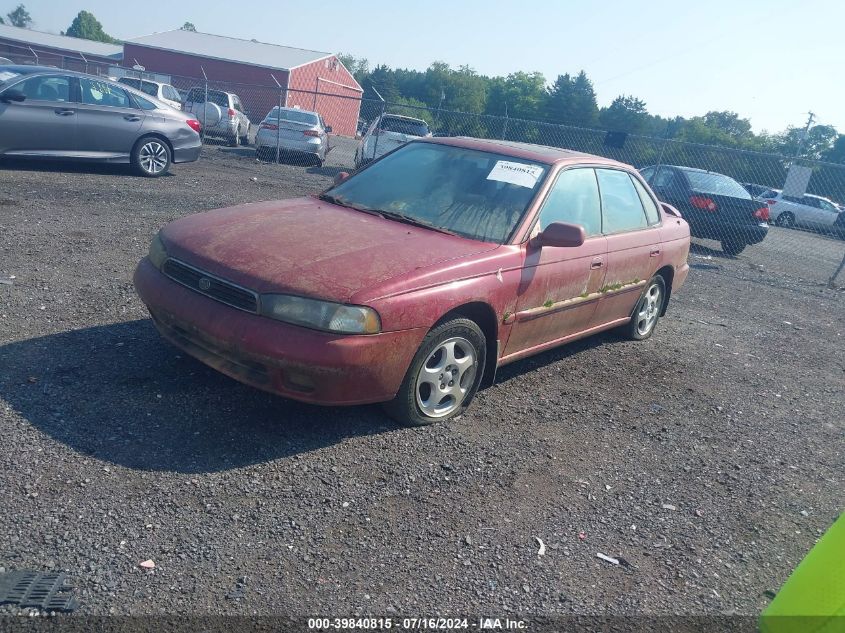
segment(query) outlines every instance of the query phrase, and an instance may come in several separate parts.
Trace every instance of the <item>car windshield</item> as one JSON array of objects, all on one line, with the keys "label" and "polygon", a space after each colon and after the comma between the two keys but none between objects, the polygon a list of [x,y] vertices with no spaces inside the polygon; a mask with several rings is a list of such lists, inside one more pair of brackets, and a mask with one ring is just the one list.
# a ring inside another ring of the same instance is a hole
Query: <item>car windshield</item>
[{"label": "car windshield", "polygon": [[502,243],[509,239],[536,193],[547,171],[547,166],[504,155],[424,142],[414,142],[403,147],[326,192],[332,201],[355,208],[382,212],[447,232],[482,241]]},{"label": "car windshield", "polygon": [[383,131],[400,133],[415,136],[425,136],[429,133],[429,129],[427,125],[424,121],[385,116],[380,127]]},{"label": "car windshield", "polygon": [[730,177],[716,173],[692,171],[683,170],[688,179],[693,190],[700,193],[726,196],[735,198],[748,199],[752,198],[751,194],[741,185]]},{"label": "car windshield", "polygon": [[275,106],[265,118],[265,120],[271,120],[280,119],[283,121],[289,121],[314,125],[318,124],[318,118],[316,114],[310,112],[304,111],[285,109],[280,109]]}]

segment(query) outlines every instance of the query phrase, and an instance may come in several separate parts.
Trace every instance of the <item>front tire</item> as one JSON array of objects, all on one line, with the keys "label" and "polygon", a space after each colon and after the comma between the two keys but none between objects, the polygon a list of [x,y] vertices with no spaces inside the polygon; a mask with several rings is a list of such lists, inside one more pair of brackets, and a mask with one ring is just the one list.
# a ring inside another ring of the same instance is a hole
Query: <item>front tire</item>
[{"label": "front tire", "polygon": [[475,394],[482,380],[486,359],[486,339],[483,332],[475,322],[464,318],[458,318],[446,322],[432,329],[423,340],[394,399],[384,405],[386,412],[400,423],[413,426],[425,426],[457,416],[464,412]]},{"label": "front tire", "polygon": [[648,282],[635,308],[630,321],[625,327],[626,334],[629,339],[640,341],[649,338],[655,330],[659,317],[663,310],[667,295],[665,282],[662,276],[655,274]]},{"label": "front tire", "polygon": [[152,178],[164,175],[169,169],[172,160],[170,148],[166,142],[157,137],[143,137],[138,141],[133,149],[131,156],[131,161],[137,173],[143,176]]},{"label": "front tire", "polygon": [[722,240],[721,244],[723,252],[729,256],[734,257],[740,254],[744,250],[747,245],[746,243],[737,240],[731,239],[725,239],[727,240]]}]

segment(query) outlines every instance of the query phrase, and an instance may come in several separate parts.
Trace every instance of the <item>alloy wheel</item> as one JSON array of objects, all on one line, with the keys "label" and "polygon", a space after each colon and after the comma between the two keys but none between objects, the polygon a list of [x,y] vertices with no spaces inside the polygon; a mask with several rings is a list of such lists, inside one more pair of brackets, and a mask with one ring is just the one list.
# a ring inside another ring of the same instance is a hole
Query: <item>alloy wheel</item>
[{"label": "alloy wheel", "polygon": [[419,370],[415,389],[417,404],[422,413],[431,418],[439,418],[447,416],[460,407],[473,387],[478,367],[477,353],[472,343],[463,337],[452,337],[441,342],[430,354]]},{"label": "alloy wheel", "polygon": [[646,336],[654,327],[658,318],[661,305],[661,289],[658,283],[653,283],[646,292],[638,313],[637,314],[637,331],[639,335]]},{"label": "alloy wheel", "polygon": [[140,149],[138,156],[138,160],[143,170],[150,174],[157,174],[161,172],[166,168],[168,161],[167,154],[167,150],[161,142],[155,140],[151,140],[144,144]]}]

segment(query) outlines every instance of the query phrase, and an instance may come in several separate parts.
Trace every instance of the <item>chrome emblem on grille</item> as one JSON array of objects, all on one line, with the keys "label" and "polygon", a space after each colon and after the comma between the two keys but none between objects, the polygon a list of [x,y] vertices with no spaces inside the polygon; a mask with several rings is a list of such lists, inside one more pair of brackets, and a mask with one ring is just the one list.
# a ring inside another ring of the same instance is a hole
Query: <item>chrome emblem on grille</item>
[{"label": "chrome emblem on grille", "polygon": [[201,277],[198,282],[198,288],[203,291],[208,291],[211,287],[211,280],[206,277]]}]

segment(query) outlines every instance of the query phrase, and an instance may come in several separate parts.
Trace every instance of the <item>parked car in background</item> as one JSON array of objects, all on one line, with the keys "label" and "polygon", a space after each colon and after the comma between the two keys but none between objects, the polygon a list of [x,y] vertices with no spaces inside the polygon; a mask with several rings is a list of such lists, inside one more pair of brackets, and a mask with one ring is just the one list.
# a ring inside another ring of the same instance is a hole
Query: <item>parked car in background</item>
[{"label": "parked car in background", "polygon": [[131,163],[139,174],[151,177],[160,176],[167,172],[172,162],[196,161],[201,150],[200,124],[196,117],[177,110],[127,86],[87,74],[46,67],[30,66],[0,66],[0,155],[27,158],[44,158],[124,163]]},{"label": "parked car in background", "polygon": [[763,194],[767,192],[771,191],[771,188],[766,186],[753,183],[741,183],[742,185],[751,196],[755,198],[759,198]]},{"label": "parked car in background", "polygon": [[183,110],[194,114],[203,126],[204,135],[208,136],[225,139],[230,146],[248,145],[251,123],[244,110],[241,100],[236,94],[217,90],[207,90],[202,86],[189,89],[184,101]]},{"label": "parked car in background", "polygon": [[690,225],[691,234],[696,237],[717,240],[726,254],[734,256],[743,251],[747,246],[761,242],[768,233],[769,207],[754,199],[740,183],[723,174],[682,166],[660,165],[643,168],[640,172],[650,185],[660,200],[677,208]]},{"label": "parked car in background", "polygon": [[405,424],[425,425],[462,414],[482,382],[491,383],[497,367],[603,330],[620,328],[635,341],[650,338],[672,295],[680,289],[688,275],[689,227],[676,210],[659,202],[633,168],[605,158],[560,149],[505,141],[452,138],[415,140],[352,176],[341,172],[334,186],[318,196],[252,204],[187,216],[162,228],[137,268],[133,283],[162,335],[182,350],[237,380],[292,399],[327,405],[385,402],[388,413]]},{"label": "parked car in background", "polygon": [[11,60],[7,58],[4,57],[0,57],[0,65],[14,65],[15,63]]},{"label": "parked car in background", "polygon": [[172,85],[155,81],[130,77],[121,77],[118,82],[141,91],[177,109],[182,109],[182,98],[179,92]]},{"label": "parked car in background", "polygon": [[274,107],[259,125],[255,140],[257,158],[276,158],[277,148],[280,155],[304,157],[322,167],[330,147],[328,134],[333,130],[325,122],[319,113],[296,108]]},{"label": "parked car in background", "polygon": [[832,201],[824,197],[808,194],[799,197],[784,195],[781,191],[772,196],[764,198],[769,206],[771,220],[777,225],[789,228],[798,227],[825,232],[830,232],[837,226],[843,211]]},{"label": "parked car in background", "polygon": [[423,120],[394,114],[384,114],[371,123],[356,151],[355,162],[356,168],[382,156],[413,139],[432,136],[427,123]]}]

